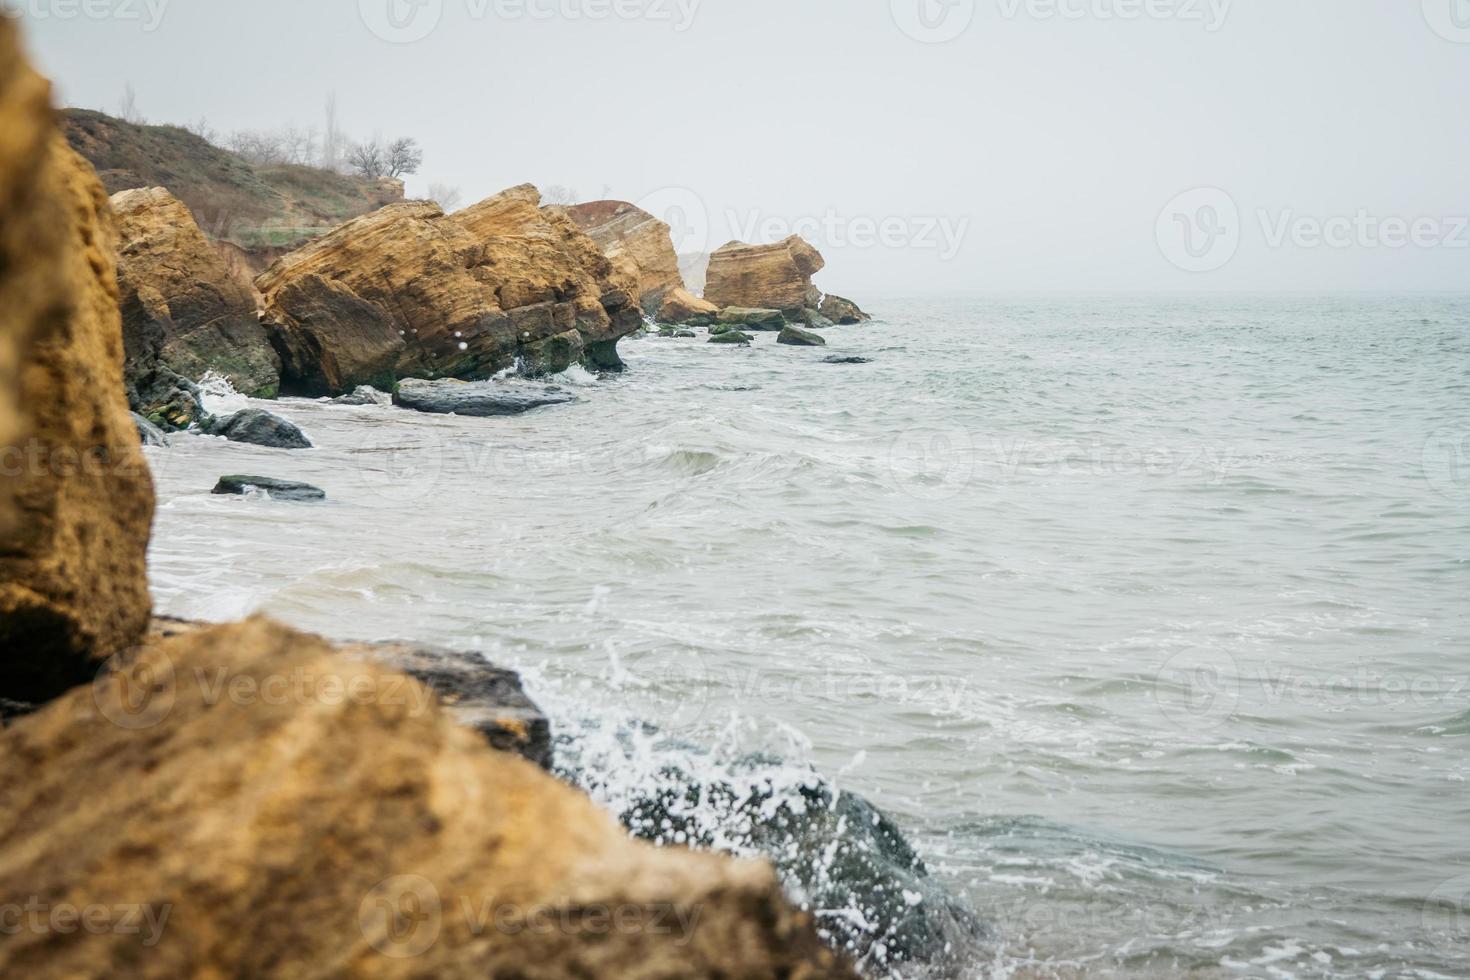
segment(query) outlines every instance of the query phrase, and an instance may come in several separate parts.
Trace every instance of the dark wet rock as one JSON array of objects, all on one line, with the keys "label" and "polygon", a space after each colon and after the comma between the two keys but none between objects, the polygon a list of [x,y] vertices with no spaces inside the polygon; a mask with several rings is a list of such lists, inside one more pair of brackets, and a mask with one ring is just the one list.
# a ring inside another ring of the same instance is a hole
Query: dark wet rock
[{"label": "dark wet rock", "polygon": [[835,325],[831,320],[821,314],[817,309],[809,308],[802,309],[802,322],[808,327],[814,329],[822,329],[829,328]]},{"label": "dark wet rock", "polygon": [[851,325],[871,320],[871,316],[867,314],[851,301],[839,296],[828,294],[823,299],[819,308],[820,315],[838,325]]},{"label": "dark wet rock", "polygon": [[584,342],[580,333],[576,329],[563,332],[533,343],[524,344],[521,351],[521,374],[529,378],[561,373],[582,360],[584,352]]},{"label": "dark wet rock", "polygon": [[679,330],[674,333],[674,337],[680,339],[691,339],[697,336],[695,332],[690,330]]},{"label": "dark wet rock", "polygon": [[[666,846],[681,845],[759,853],[773,862],[789,892],[814,913],[820,934],[833,947],[870,966],[870,975],[886,976],[911,963],[943,977],[974,960],[992,937],[992,931],[976,912],[937,881],[894,821],[861,797],[834,789],[813,772],[792,780],[792,770],[778,759],[758,754],[716,767],[713,775],[697,776],[680,764],[681,760],[704,774],[712,760],[704,750],[672,741],[661,743],[670,762],[639,782],[631,795],[609,783],[605,770],[618,767],[617,759],[587,757],[574,735],[558,738],[558,764],[567,778],[611,804],[631,834]],[[658,734],[651,726],[642,735]]]},{"label": "dark wet rock", "polygon": [[392,406],[392,396],[369,385],[359,385],[352,393],[331,399],[333,404],[352,406]]},{"label": "dark wet rock", "polygon": [[458,723],[478,731],[493,748],[521,756],[549,772],[553,762],[552,734],[549,719],[526,694],[519,674],[492,664],[479,655],[407,644],[385,643],[344,646],[344,654],[364,656],[414,678],[433,690]]},{"label": "dark wet rock", "polygon": [[668,339],[685,339],[697,337],[695,332],[691,330],[673,326],[659,327],[658,336]]},{"label": "dark wet rock", "polygon": [[842,355],[833,355],[823,359],[823,363],[834,364],[863,364],[872,363],[872,359],[860,356]]},{"label": "dark wet rock", "polygon": [[325,492],[318,488],[309,484],[266,477],[241,475],[222,476],[211,493],[218,495],[247,495],[252,489],[264,491],[273,500],[297,502],[320,501],[326,498]]},{"label": "dark wet rock", "polygon": [[131,417],[138,432],[142,446],[165,447],[170,446],[170,441],[162,429],[137,413],[132,413]]},{"label": "dark wet rock", "polygon": [[[209,416],[203,404],[201,392],[197,385],[160,364],[155,364],[150,368],[131,368],[125,378],[125,391],[130,405],[135,406],[137,413],[167,432],[184,430],[207,421]],[[129,337],[125,335],[125,350],[128,350]]]},{"label": "dark wet rock", "polygon": [[554,386],[492,381],[476,382],[407,380],[400,384],[394,397],[395,405],[427,413],[482,417],[518,415],[539,407],[576,402],[576,396]]},{"label": "dark wet rock", "polygon": [[753,339],[750,335],[737,330],[729,330],[721,333],[713,334],[709,337],[708,342],[714,344],[749,345]]},{"label": "dark wet rock", "polygon": [[257,409],[246,409],[223,419],[214,419],[202,428],[209,435],[222,436],[230,441],[281,449],[303,449],[312,448],[312,444],[295,424],[263,410]]},{"label": "dark wet rock", "polygon": [[780,310],[733,307],[728,307],[720,311],[717,320],[718,324],[739,326],[750,330],[776,332],[786,327],[786,320]]},{"label": "dark wet rock", "polygon": [[826,346],[826,339],[817,334],[789,324],[780,333],[777,338],[777,343],[786,345],[815,347],[816,346]]}]

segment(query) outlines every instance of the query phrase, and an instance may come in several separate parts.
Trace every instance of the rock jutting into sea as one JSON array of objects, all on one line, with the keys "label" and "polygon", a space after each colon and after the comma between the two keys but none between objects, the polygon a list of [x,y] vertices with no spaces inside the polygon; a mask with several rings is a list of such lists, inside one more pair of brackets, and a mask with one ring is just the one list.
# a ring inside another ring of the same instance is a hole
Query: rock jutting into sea
[{"label": "rock jutting into sea", "polygon": [[536,408],[575,402],[578,397],[554,386],[524,382],[502,381],[464,382],[451,380],[429,381],[411,379],[400,384],[394,396],[394,404],[424,413],[484,417],[519,415]]},{"label": "rock jutting into sea", "polygon": [[221,476],[211,493],[215,495],[248,495],[253,491],[263,492],[272,500],[292,502],[314,502],[326,499],[326,492],[310,484],[265,477],[242,475]]},{"label": "rock jutting into sea", "polygon": [[296,450],[312,448],[312,444],[296,424],[269,412],[258,409],[245,409],[223,418],[212,418],[202,428],[203,433],[222,437],[233,442],[246,443],[271,448]]},{"label": "rock jutting into sea", "polygon": [[118,273],[126,361],[125,376],[132,409],[162,427],[181,428],[200,419],[188,397],[188,383],[212,372],[227,379],[236,390],[253,397],[274,398],[279,386],[280,361],[257,317],[255,301],[249,285],[235,276],[199,228],[187,208],[162,187],[122,191],[111,198],[121,232]]},{"label": "rock jutting into sea", "polygon": [[676,290],[683,291],[684,285],[669,225],[634,205],[626,202],[606,200],[569,206],[564,211],[604,252],[613,263],[626,262],[638,279],[640,307],[650,316],[658,313],[667,295]]},{"label": "rock jutting into sea", "polygon": [[536,188],[524,184],[449,216],[429,201],[392,205],[355,220],[277,261],[255,284],[265,298],[265,322],[281,358],[283,391],[311,396],[344,394],[363,384],[389,391],[400,378],[486,379],[521,362],[530,373],[556,373],[581,360],[598,369],[620,369],[617,341],[642,326],[635,277],[618,271],[597,246],[558,208],[541,208]]}]

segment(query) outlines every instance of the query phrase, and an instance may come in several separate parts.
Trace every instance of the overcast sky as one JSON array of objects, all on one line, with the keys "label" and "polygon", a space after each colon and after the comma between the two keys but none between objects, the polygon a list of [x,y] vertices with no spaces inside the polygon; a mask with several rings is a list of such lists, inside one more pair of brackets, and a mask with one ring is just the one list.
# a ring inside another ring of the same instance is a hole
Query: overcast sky
[{"label": "overcast sky", "polygon": [[135,85],[139,109],[154,123],[207,119],[219,130],[320,123],[326,94],[335,91],[350,133],[417,136],[427,156],[410,193],[434,181],[460,186],[467,203],[523,181],[641,202],[675,220],[683,249],[802,231],[829,259],[819,285],[858,297],[880,291],[1461,290],[1470,285],[1470,0],[452,0],[7,0],[27,24],[31,49],[67,104],[116,111],[126,82]]}]

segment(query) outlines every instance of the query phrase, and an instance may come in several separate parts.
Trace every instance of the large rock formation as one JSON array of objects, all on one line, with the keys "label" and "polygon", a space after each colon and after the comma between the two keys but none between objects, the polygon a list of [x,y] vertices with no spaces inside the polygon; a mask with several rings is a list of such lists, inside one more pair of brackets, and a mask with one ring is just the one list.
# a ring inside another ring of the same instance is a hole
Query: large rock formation
[{"label": "large rock formation", "polygon": [[0,16],[0,375],[4,379],[0,429],[6,432],[0,502],[0,698],[22,702],[42,701],[95,674],[99,661],[133,644],[147,626],[150,609],[144,561],[153,511],[152,484],[123,392],[121,335],[115,279],[116,228],[104,190],[89,166],[67,147],[57,131],[48,105],[49,89],[20,60],[13,20]]},{"label": "large rock formation", "polygon": [[658,310],[656,318],[659,323],[694,326],[707,326],[717,319],[719,308],[681,288],[674,288],[666,294]]},{"label": "large rock formation", "polygon": [[[126,669],[72,693],[0,735],[0,895],[25,896],[42,927],[19,929],[0,945],[0,972],[7,976],[259,976],[639,978],[650,977],[853,978],[853,972],[818,941],[809,917],[789,906],[770,867],[635,843],[593,802],[520,758],[488,749],[477,732],[455,723],[418,683],[261,619],[151,643]],[[46,927],[71,910],[88,928]]]},{"label": "large rock formation", "polygon": [[175,402],[179,379],[192,383],[212,371],[228,379],[238,391],[255,397],[274,398],[279,388],[279,360],[257,318],[255,298],[204,235],[185,206],[162,187],[122,191],[111,198],[121,231],[118,278],[121,294],[128,394],[134,410],[157,423],[178,424],[168,406]]},{"label": "large rock formation", "polygon": [[766,308],[779,310],[790,320],[803,323],[805,310],[815,308],[820,303],[821,293],[812,283],[812,278],[825,264],[822,256],[799,236],[792,236],[781,242],[768,245],[749,245],[737,242],[728,243],[711,255],[704,298],[720,307]]},{"label": "large rock formation", "polygon": [[573,221],[596,242],[611,259],[625,258],[631,262],[639,281],[640,306],[649,316],[657,313],[669,291],[684,288],[678,256],[674,249],[670,226],[637,206],[623,201],[596,201],[573,206],[566,209]]},{"label": "large rock formation", "polygon": [[273,264],[255,283],[265,299],[268,325],[281,358],[283,391],[308,395],[344,394],[363,384],[390,391],[399,377],[485,379],[521,361],[534,373],[559,372],[581,357],[600,368],[619,368],[616,341],[641,326],[631,277],[619,274],[601,250],[563,214],[540,208],[535,188],[517,187],[450,217],[431,201],[396,204],[357,219]]}]

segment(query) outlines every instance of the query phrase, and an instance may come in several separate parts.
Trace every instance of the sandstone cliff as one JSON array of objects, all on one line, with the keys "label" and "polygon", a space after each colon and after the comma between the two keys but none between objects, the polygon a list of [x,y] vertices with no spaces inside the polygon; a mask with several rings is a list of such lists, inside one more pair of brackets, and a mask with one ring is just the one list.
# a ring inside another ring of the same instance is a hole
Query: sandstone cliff
[{"label": "sandstone cliff", "polygon": [[7,435],[0,495],[0,699],[42,702],[93,675],[100,661],[133,644],[147,626],[150,608],[144,565],[153,509],[152,485],[123,393],[121,332],[115,278],[116,226],[104,191],[90,167],[62,141],[49,106],[49,88],[29,70],[19,54],[14,20],[0,16],[0,377],[4,380],[0,427]]},{"label": "sandstone cliff", "polygon": [[646,314],[655,315],[669,290],[684,288],[678,256],[674,249],[670,226],[647,212],[630,203],[618,201],[598,201],[573,206],[565,209],[573,221],[597,243],[610,258],[626,257],[638,275],[640,304]]},{"label": "sandstone cliff", "polygon": [[559,371],[582,356],[598,368],[620,368],[615,343],[641,324],[630,281],[563,215],[540,208],[536,189],[520,186],[449,217],[430,201],[392,205],[355,220],[273,264],[255,283],[265,299],[268,327],[282,359],[283,390],[307,395],[342,394],[364,383],[390,391],[395,379],[404,377],[483,379],[522,361],[532,374]]},{"label": "sandstone cliff", "polygon": [[749,245],[733,241],[713,253],[710,258],[704,298],[717,306],[771,309],[780,310],[789,320],[804,320],[804,311],[819,306],[821,294],[812,283],[812,277],[826,265],[820,253],[798,236],[792,236],[781,242],[768,245]]},{"label": "sandstone cliff", "polygon": [[170,423],[166,406],[177,377],[196,382],[210,370],[226,377],[239,392],[262,398],[275,397],[279,387],[279,360],[257,318],[255,297],[199,229],[188,209],[163,187],[123,191],[111,197],[121,230],[118,281],[121,294],[128,394],[134,410],[156,423]]}]

